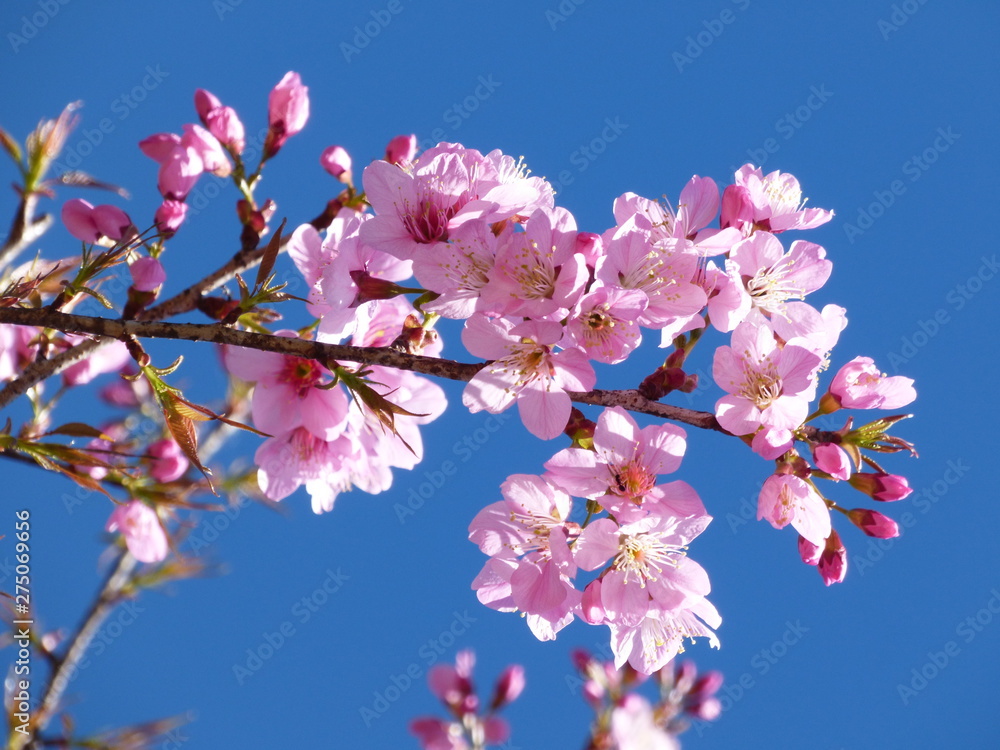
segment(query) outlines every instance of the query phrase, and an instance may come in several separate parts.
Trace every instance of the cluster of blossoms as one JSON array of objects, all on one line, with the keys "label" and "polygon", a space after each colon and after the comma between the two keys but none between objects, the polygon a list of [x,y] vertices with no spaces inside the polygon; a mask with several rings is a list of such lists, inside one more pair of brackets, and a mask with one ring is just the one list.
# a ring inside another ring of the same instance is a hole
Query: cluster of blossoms
[{"label": "cluster of blossoms", "polygon": [[472,650],[462,650],[456,656],[455,665],[437,664],[428,672],[428,686],[448,711],[450,718],[422,717],[410,721],[410,730],[418,739],[423,750],[482,750],[488,746],[504,744],[510,736],[509,724],[496,714],[519,697],[526,685],[523,667],[514,664],[505,669],[495,683],[491,699],[485,711],[481,714],[482,706],[471,678],[476,656]]},{"label": "cluster of blossoms", "polygon": [[658,689],[658,700],[653,704],[638,690],[650,677],[627,666],[618,670],[612,662],[603,662],[585,651],[577,649],[572,657],[580,676],[583,696],[596,714],[591,729],[591,738],[584,750],[677,750],[680,746],[677,737],[689,727],[689,720],[713,721],[721,715],[722,707],[715,694],[724,683],[721,672],[711,671],[699,674],[693,661],[671,662],[651,675]]},{"label": "cluster of blossoms", "polygon": [[[658,476],[677,470],[686,447],[684,430],[668,424],[639,428],[634,419],[618,407],[606,410],[584,440],[590,448],[566,448],[547,462],[544,476],[514,475],[502,485],[504,500],[485,507],[470,525],[470,539],[491,557],[473,585],[481,602],[497,610],[524,612],[529,626],[538,639],[549,640],[577,616],[592,625],[608,625],[617,667],[627,662],[647,675],[661,668],[683,649],[684,637],[706,636],[714,646],[718,643],[712,629],[721,623],[717,612],[705,597],[711,588],[704,569],[685,555],[687,545],[705,529],[711,519],[692,487],[681,480],[658,484]],[[574,496],[585,499],[589,523],[584,526],[570,520]],[[580,571],[600,571],[597,577],[578,590],[575,578]]]},{"label": "cluster of blossoms", "polygon": [[[790,524],[799,534],[799,552],[830,583],[844,579],[847,553],[829,518],[837,510],[868,535],[887,537],[899,533],[893,521],[872,509],[845,509],[819,492],[817,479],[845,483],[880,502],[907,496],[907,480],[882,469],[868,454],[913,449],[887,432],[902,414],[826,432],[807,423],[841,409],[900,409],[916,397],[910,379],[881,374],[872,360],[860,356],[840,369],[815,409],[820,380],[846,322],[846,310],[833,304],[818,310],[803,300],[825,284],[833,269],[822,246],[799,239],[784,245],[784,232],[811,229],[830,221],[833,212],[806,206],[796,178],[745,164],[722,190],[711,178],[693,176],[680,192],[676,207],[626,192],[613,202],[614,226],[599,234],[580,230],[570,211],[556,205],[552,186],[509,155],[444,142],[418,154],[415,136],[397,136],[363,173],[364,193],[354,186],[352,159],[343,146],[329,146],[319,158],[323,168],[346,187],[316,220],[298,227],[287,239],[287,251],[305,280],[313,326],[276,335],[439,356],[442,344],[433,326],[440,317],[463,321],[462,344],[485,363],[465,386],[462,401],[471,411],[499,413],[516,404],[527,431],[545,441],[567,433],[574,443],[548,460],[545,475],[515,474],[502,485],[503,500],[483,509],[470,526],[470,538],[491,558],[473,584],[481,601],[498,610],[521,612],[537,638],[551,639],[574,618],[610,627],[615,660],[647,674],[663,668],[682,648],[683,638],[707,637],[714,646],[720,617],[708,600],[709,578],[685,551],[711,520],[696,492],[682,480],[659,484],[659,476],[677,471],[686,446],[685,432],[672,424],[641,428],[620,406],[607,407],[594,423],[572,410],[573,395],[596,387],[595,363],[622,364],[650,330],[669,353],[626,404],[648,407],[674,390],[692,391],[698,384],[684,364],[711,326],[730,339],[714,351],[711,376],[724,393],[714,407],[715,427],[738,438],[776,468],[759,495],[758,516],[780,529]],[[330,511],[338,494],[354,486],[374,494],[390,487],[393,468],[412,468],[423,455],[419,428],[446,408],[442,389],[409,371],[312,361],[276,353],[229,347],[223,357],[230,374],[255,385],[251,406],[254,425],[270,436],[256,452],[259,488],[274,501],[305,485],[315,512]],[[239,116],[206,90],[194,95],[200,123],[148,137],[139,147],[159,164],[158,240],[147,259],[129,256],[134,280],[125,317],[153,301],[164,279],[157,257],[184,219],[186,197],[203,172],[230,176],[243,196],[237,205],[244,250],[256,248],[276,207],[270,199],[259,207],[252,196],[263,166],[309,119],[308,91],[294,72],[272,89],[259,165],[252,174],[245,163],[250,151]],[[115,208],[70,201],[63,208],[64,223],[83,242],[127,243],[137,236],[127,215]],[[31,356],[32,337],[0,335],[0,375]],[[231,324],[257,302],[201,299],[199,308]],[[112,369],[95,358],[80,377]]]}]

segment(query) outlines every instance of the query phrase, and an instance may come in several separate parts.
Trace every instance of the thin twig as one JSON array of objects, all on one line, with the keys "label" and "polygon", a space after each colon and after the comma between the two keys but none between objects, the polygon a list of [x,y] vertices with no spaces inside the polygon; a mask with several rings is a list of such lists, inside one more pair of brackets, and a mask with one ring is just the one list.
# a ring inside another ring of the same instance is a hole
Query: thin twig
[{"label": "thin twig", "polygon": [[130,553],[123,551],[119,555],[96,598],[84,617],[78,629],[69,640],[67,649],[62,656],[55,658],[53,668],[42,694],[41,702],[33,718],[32,725],[28,734],[14,732],[10,739],[9,750],[18,750],[35,747],[35,736],[44,728],[57,712],[63,695],[87,649],[107,618],[123,598],[123,593],[138,563]]}]

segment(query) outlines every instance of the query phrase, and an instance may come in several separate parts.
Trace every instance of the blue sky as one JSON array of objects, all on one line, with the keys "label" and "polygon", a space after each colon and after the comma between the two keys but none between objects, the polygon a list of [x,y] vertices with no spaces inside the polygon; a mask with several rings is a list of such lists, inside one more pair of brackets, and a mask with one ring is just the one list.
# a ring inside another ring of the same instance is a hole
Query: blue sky
[{"label": "blue sky", "polygon": [[[684,735],[685,748],[760,747],[847,750],[889,747],[993,747],[998,724],[991,686],[1000,664],[1000,554],[991,423],[995,417],[995,317],[1000,287],[994,239],[997,100],[996,4],[985,2],[619,2],[592,0],[416,3],[411,0],[351,4],[206,1],[175,6],[40,0],[5,3],[0,15],[0,125],[19,138],[71,101],[84,100],[83,121],[68,143],[79,168],[131,190],[130,215],[149,219],[158,204],[155,165],[135,148],[139,139],[195,121],[192,91],[204,87],[238,110],[251,133],[266,126],[266,94],[288,69],[298,71],[310,89],[313,117],[267,169],[262,188],[293,226],[314,217],[338,188],[317,164],[321,149],[338,142],[352,153],[358,170],[400,132],[523,156],[533,172],[559,182],[559,199],[592,232],[612,225],[611,201],[624,191],[675,198],[692,173],[724,181],[747,160],[797,175],[812,205],[837,211],[833,222],[802,237],[826,246],[835,272],[811,302],[844,305],[850,322],[834,354],[835,368],[858,355],[871,355],[884,370],[916,379],[915,417],[897,430],[920,449],[920,458],[889,457],[885,464],[909,477],[915,494],[887,509],[906,526],[902,538],[880,544],[840,525],[851,566],[845,583],[828,589],[797,557],[794,534],[753,520],[756,491],[771,467],[718,434],[692,434],[680,476],[695,485],[716,520],[689,551],[713,577],[713,600],[723,617],[719,652],[700,644],[687,651],[701,666],[726,673],[726,711],[715,725]],[[510,473],[537,473],[555,448],[533,439],[514,418],[500,422],[462,410],[459,385],[445,384],[452,408],[427,430],[425,462],[380,496],[344,495],[330,515],[314,517],[302,492],[285,501],[285,515],[248,503],[223,520],[197,519],[189,552],[218,561],[225,573],[148,595],[108,625],[100,650],[72,686],[73,715],[85,731],[191,711],[184,747],[416,747],[404,728],[410,718],[437,710],[422,680],[430,665],[466,647],[477,649],[481,686],[514,660],[527,666],[528,690],[512,709],[513,749],[581,747],[590,713],[568,683],[572,647],[601,648],[607,631],[574,624],[553,643],[537,643],[519,618],[481,608],[468,586],[484,559],[466,539],[468,523]],[[72,627],[98,584],[108,503],[34,469],[4,466],[8,520],[0,519],[0,533],[11,534],[16,506],[34,513],[36,602],[49,627]],[[232,188],[216,195],[201,183],[200,209],[169,247],[167,294],[219,265],[237,248]],[[188,357],[176,376],[204,401],[221,396],[222,382],[209,349],[167,344],[154,349],[165,363],[181,352]],[[632,387],[662,356],[648,345],[625,365],[602,373],[600,386]],[[448,463],[456,467],[415,513],[400,517],[397,507]],[[279,632],[282,645],[244,680],[233,671]],[[72,253],[75,243],[59,229],[42,242],[50,257]],[[65,420],[102,418],[89,400],[65,403]],[[395,684],[399,697],[367,724],[361,713]],[[709,410],[721,393],[712,385],[679,405]],[[236,440],[223,460],[252,456],[256,441]],[[456,332],[446,329],[445,355],[463,359]],[[63,189],[48,211],[70,197],[105,198]],[[708,371],[710,350],[704,346],[693,366]],[[292,265],[282,258],[278,273],[292,279]],[[15,198],[7,192],[0,209],[10,214]],[[3,163],[0,180],[10,183],[15,172]]]}]

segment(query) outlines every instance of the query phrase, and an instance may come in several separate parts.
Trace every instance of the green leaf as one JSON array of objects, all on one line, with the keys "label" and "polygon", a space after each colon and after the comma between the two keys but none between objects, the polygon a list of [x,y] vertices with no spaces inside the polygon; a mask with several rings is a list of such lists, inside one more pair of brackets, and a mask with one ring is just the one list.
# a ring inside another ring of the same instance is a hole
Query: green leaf
[{"label": "green leaf", "polygon": [[270,276],[281,247],[281,234],[287,220],[283,218],[280,224],[268,244],[262,256],[257,275],[255,285],[255,290],[259,290],[263,288],[265,282]]}]

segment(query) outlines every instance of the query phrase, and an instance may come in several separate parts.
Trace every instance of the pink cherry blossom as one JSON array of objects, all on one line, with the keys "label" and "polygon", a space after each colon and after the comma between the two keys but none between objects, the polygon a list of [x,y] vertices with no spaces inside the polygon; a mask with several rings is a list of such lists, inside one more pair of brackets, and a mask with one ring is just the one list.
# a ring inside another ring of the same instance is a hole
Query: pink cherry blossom
[{"label": "pink cherry blossom", "polygon": [[769,232],[755,232],[752,236],[735,245],[725,266],[733,281],[732,289],[736,292],[734,305],[733,293],[719,294],[709,302],[709,311],[713,324],[722,331],[729,331],[745,319],[751,308],[755,307],[769,316],[784,317],[786,302],[800,299],[824,285],[830,274],[833,265],[825,259],[825,250],[818,245],[800,240],[793,243],[786,254],[779,240]]},{"label": "pink cherry blossom", "polygon": [[839,401],[842,408],[855,409],[898,409],[911,403],[916,397],[912,379],[901,376],[888,376],[877,369],[872,359],[868,357],[857,357],[841,368],[835,376],[829,390]]},{"label": "pink cherry blossom", "polygon": [[167,239],[171,238],[178,230],[186,217],[187,211],[187,205],[181,201],[171,200],[168,199],[163,201],[155,213],[154,220],[160,233]]},{"label": "pink cherry blossom", "polygon": [[146,451],[153,459],[150,465],[150,474],[157,482],[172,482],[182,477],[189,465],[189,461],[178,444],[173,439],[161,439],[150,444]]},{"label": "pink cherry blossom", "polygon": [[485,308],[507,316],[519,316],[560,321],[565,318],[581,296],[588,278],[588,270],[583,256],[576,253],[577,228],[575,220],[569,212],[560,208],[553,209],[541,208],[531,214],[524,225],[524,232],[508,234],[505,242],[499,244],[490,280],[481,292]]},{"label": "pink cherry blossom", "polygon": [[219,140],[209,131],[196,124],[187,124],[183,126],[184,134],[180,140],[180,146],[193,149],[201,159],[204,171],[210,172],[220,177],[226,177],[232,172],[232,165],[227,154]]},{"label": "pink cherry blossom", "polygon": [[167,557],[169,550],[169,543],[163,527],[155,510],[139,500],[133,500],[125,504],[116,506],[107,523],[106,530],[110,532],[118,531],[123,534],[129,552],[140,562],[149,563],[160,562]]},{"label": "pink cherry blossom", "polygon": [[475,221],[463,224],[450,233],[450,242],[422,246],[414,253],[413,272],[418,281],[427,289],[438,294],[438,298],[424,305],[424,309],[437,313],[445,317],[464,320],[477,311],[487,311],[487,307],[481,296],[495,265],[498,244],[509,242],[512,231],[509,224],[502,230],[499,239],[489,224]]},{"label": "pink cherry blossom", "polygon": [[777,529],[783,528],[790,523],[800,535],[814,545],[822,547],[830,534],[831,526],[829,511],[826,504],[817,492],[808,483],[796,476],[787,474],[774,474],[765,481],[759,494],[757,520],[765,519]]},{"label": "pink cherry blossom", "polygon": [[638,318],[639,325],[650,328],[661,328],[689,320],[700,312],[707,302],[705,291],[694,282],[698,273],[699,261],[697,254],[684,251],[677,241],[663,241],[652,246],[648,234],[639,230],[632,221],[606,233],[603,239],[605,254],[598,263],[595,277],[605,285],[641,290],[647,295],[648,305]]},{"label": "pink cherry blossom", "polygon": [[852,463],[847,453],[837,445],[832,443],[817,443],[813,448],[813,456],[817,468],[831,475],[834,479],[847,481],[852,471]]},{"label": "pink cherry blossom", "polygon": [[304,128],[310,113],[310,104],[308,96],[308,87],[304,86],[298,73],[289,71],[269,93],[268,114],[270,130],[278,136],[282,142],[289,137],[298,133]]},{"label": "pink cherry blossom", "polygon": [[530,213],[541,206],[552,206],[551,187],[537,178],[527,178],[513,160],[495,151],[484,157],[477,151],[455,144],[442,143],[427,151],[405,169],[386,161],[377,161],[365,168],[364,179],[367,199],[375,210],[376,217],[364,226],[361,240],[403,260],[410,260],[421,246],[448,241],[451,232],[465,222],[474,220],[490,224]]},{"label": "pink cherry blossom", "polygon": [[110,205],[94,206],[82,199],[71,199],[64,203],[61,214],[62,220],[67,229],[74,237],[88,243],[97,243],[103,236],[115,241],[120,240],[127,235],[132,226],[132,222],[126,213],[117,207]]},{"label": "pink cherry blossom", "polygon": [[351,183],[351,173],[352,161],[348,152],[341,146],[334,145],[327,148],[323,151],[320,157],[320,164],[331,176],[345,183]]},{"label": "pink cherry blossom", "polygon": [[627,290],[617,287],[600,287],[585,295],[580,299],[566,325],[566,333],[572,344],[583,349],[589,358],[608,364],[613,364],[623,361],[641,343],[641,333],[637,322],[648,302],[647,295],[636,289]]},{"label": "pink cherry blossom", "polygon": [[226,148],[235,154],[241,154],[245,146],[245,128],[237,113],[232,107],[223,106],[209,112],[203,121],[209,132]]},{"label": "pink cherry blossom", "polygon": [[680,750],[680,745],[674,737],[658,725],[652,707],[646,699],[637,693],[628,693],[619,705],[612,709],[611,718],[610,735],[617,750]]},{"label": "pink cherry blossom", "polygon": [[345,464],[356,450],[351,440],[342,435],[329,442],[321,439],[302,427],[297,427],[289,432],[267,440],[256,450],[254,460],[258,467],[258,484],[266,497],[274,501],[280,501],[304,484],[311,498],[313,512],[317,514],[331,510],[338,495],[350,489],[351,484]]},{"label": "pink cherry blossom", "polygon": [[189,146],[179,146],[172,150],[165,160],[161,164],[158,176],[158,189],[164,198],[170,200],[183,201],[194,186],[200,176],[205,170],[205,166],[197,150]]},{"label": "pink cherry blossom", "polygon": [[[114,341],[96,350],[87,357],[78,361],[66,368],[63,372],[63,381],[68,386],[84,385],[100,375],[117,371],[133,360],[125,344],[120,341]],[[86,341],[88,337],[72,334],[66,334],[66,340],[71,346]]]},{"label": "pink cherry blossom", "polygon": [[652,425],[640,429],[633,417],[619,406],[602,411],[594,432],[593,450],[570,448],[562,450],[545,463],[548,478],[557,485],[578,496],[597,498],[624,523],[636,515],[645,516],[649,509],[639,510],[646,502],[663,506],[676,515],[684,517],[704,514],[704,508],[694,491],[682,482],[657,485],[658,475],[675,472],[679,467],[686,448],[686,433],[678,426],[667,423]]},{"label": "pink cherry blossom", "polygon": [[136,260],[128,267],[133,281],[132,285],[138,292],[154,292],[166,281],[166,272],[158,259],[152,257],[144,256]]},{"label": "pink cherry blossom", "polygon": [[491,361],[470,380],[463,393],[463,403],[473,412],[484,410],[498,414],[517,401],[523,423],[531,433],[542,439],[551,439],[562,432],[571,416],[571,401],[566,391],[586,392],[595,386],[596,376],[584,353],[577,348],[555,352],[552,347],[562,338],[562,326],[555,322],[529,321],[517,325],[506,319],[492,320],[478,313],[467,321],[462,334],[462,341],[468,351],[475,356]]},{"label": "pink cherry blossom", "polygon": [[38,336],[38,329],[34,327],[4,324],[0,324],[0,382],[11,379],[19,375],[25,366],[36,357],[36,347],[30,344]]},{"label": "pink cherry blossom", "polygon": [[684,647],[684,640],[699,637],[708,638],[710,646],[719,648],[719,640],[712,629],[721,626],[721,620],[715,608],[704,597],[693,601],[680,608],[660,611],[652,607],[644,617],[636,621],[629,619],[608,624],[611,630],[611,643],[616,668],[620,668],[627,662],[641,674],[652,674],[667,665]]},{"label": "pink cherry blossom", "polygon": [[[811,229],[828,222],[833,216],[833,212],[816,208],[806,208],[799,183],[794,176],[776,171],[765,176],[760,168],[755,168],[749,163],[735,173],[735,185],[743,187],[746,192],[737,199],[733,198],[727,203],[724,197],[723,203],[722,226],[735,226],[748,236],[755,228],[776,233],[791,229]],[[745,204],[748,200],[753,207],[752,215],[748,218]]]},{"label": "pink cherry blossom", "polygon": [[157,163],[161,165],[168,160],[173,153],[181,144],[181,137],[173,133],[158,133],[147,137],[138,143],[141,151]]},{"label": "pink cherry blossom", "polygon": [[714,354],[713,371],[715,382],[728,394],[717,402],[715,411],[720,424],[733,435],[753,434],[762,426],[771,429],[795,430],[807,418],[811,390],[815,388],[814,372],[820,362],[819,356],[805,348],[791,344],[779,349],[767,324],[762,321],[758,324],[742,322],[732,334],[732,346],[719,347]]},{"label": "pink cherry blossom", "polygon": [[[322,388],[329,380],[329,372],[316,362],[301,358],[239,347],[225,347],[224,358],[228,370],[242,380],[256,383],[252,400],[252,411],[255,427],[276,436],[301,426],[321,440],[331,441],[340,435],[346,423],[349,404],[347,397],[341,388]],[[277,331],[280,336],[296,337],[294,331]]]}]

